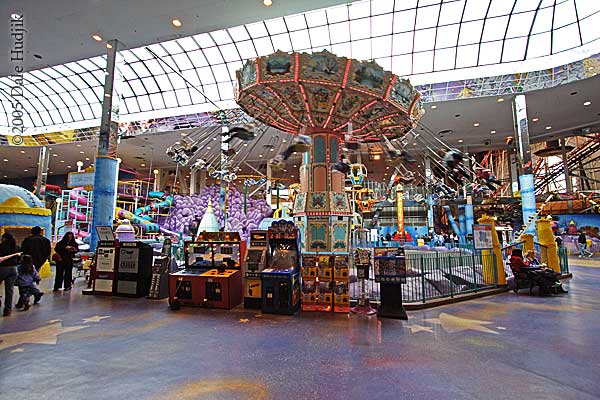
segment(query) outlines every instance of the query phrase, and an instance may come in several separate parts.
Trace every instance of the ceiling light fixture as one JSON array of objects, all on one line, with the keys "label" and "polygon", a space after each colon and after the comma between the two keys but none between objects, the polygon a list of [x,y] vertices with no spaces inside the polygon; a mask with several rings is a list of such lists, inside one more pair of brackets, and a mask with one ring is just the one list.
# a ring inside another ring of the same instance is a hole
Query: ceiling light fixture
[{"label": "ceiling light fixture", "polygon": [[28,169],[24,169],[24,172],[28,172]]},{"label": "ceiling light fixture", "polygon": [[26,152],[24,150],[20,150],[20,153],[23,154]]},{"label": "ceiling light fixture", "polygon": [[535,117],[531,120],[534,122],[538,122],[539,120],[539,118],[537,117]]},{"label": "ceiling light fixture", "polygon": [[272,5],[272,0],[263,0],[264,7],[265,6],[267,6],[268,7]]},{"label": "ceiling light fixture", "polygon": [[6,159],[3,159],[4,162],[8,162],[10,160]]},{"label": "ceiling light fixture", "polygon": [[208,145],[207,150],[211,150],[211,147],[209,146]]},{"label": "ceiling light fixture", "polygon": [[88,161],[91,159],[88,157],[86,157],[85,160]]},{"label": "ceiling light fixture", "polygon": [[497,99],[498,104],[499,103],[504,102],[505,99],[501,97]]},{"label": "ceiling light fixture", "polygon": [[69,164],[67,167],[68,169],[72,168]]},{"label": "ceiling light fixture", "polygon": [[112,49],[113,48],[112,44],[108,43],[107,42],[106,46],[108,49]]},{"label": "ceiling light fixture", "polygon": [[139,165],[142,167],[144,167],[147,166],[143,163]]},{"label": "ceiling light fixture", "polygon": [[98,34],[93,34],[92,37],[95,41],[100,42],[103,40],[101,36]]},{"label": "ceiling light fixture", "polygon": [[81,154],[85,154],[85,152],[83,151],[78,152]]},{"label": "ceiling light fixture", "polygon": [[591,101],[586,101],[582,104],[585,106],[588,106],[592,104]]},{"label": "ceiling light fixture", "polygon": [[432,104],[431,109],[437,109],[437,105],[433,105]]},{"label": "ceiling light fixture", "polygon": [[59,155],[57,154],[53,154],[53,157],[57,157]]},{"label": "ceiling light fixture", "polygon": [[546,126],[545,129],[547,130],[549,130],[553,127],[549,126]]},{"label": "ceiling light fixture", "polygon": [[60,160],[61,164],[62,163],[66,162],[64,160]]},{"label": "ceiling light fixture", "polygon": [[475,127],[477,127],[481,125],[477,122],[472,125]]},{"label": "ceiling light fixture", "polygon": [[259,158],[262,158],[264,156],[261,154],[259,154]]},{"label": "ceiling light fixture", "polygon": [[180,27],[183,25],[181,21],[182,20],[180,20],[176,18],[175,17],[172,21],[172,25],[179,28]]},{"label": "ceiling light fixture", "polygon": [[496,134],[496,130],[491,130],[490,133],[492,134]]},{"label": "ceiling light fixture", "polygon": [[458,139],[458,143],[463,143],[463,139]]}]

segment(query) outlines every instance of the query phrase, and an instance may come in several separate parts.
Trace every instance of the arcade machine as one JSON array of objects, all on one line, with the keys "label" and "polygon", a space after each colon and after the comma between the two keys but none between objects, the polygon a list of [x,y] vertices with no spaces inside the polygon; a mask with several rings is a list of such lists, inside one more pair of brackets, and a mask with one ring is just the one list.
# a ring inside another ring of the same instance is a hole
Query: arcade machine
[{"label": "arcade machine", "polygon": [[235,232],[202,232],[196,241],[185,242],[185,269],[169,274],[169,303],[172,310],[176,310],[181,306],[196,306],[212,308],[230,309],[243,302],[241,261],[245,253],[245,242],[241,241],[239,233]]},{"label": "arcade machine", "polygon": [[155,257],[152,269],[152,276],[148,298],[157,300],[169,297],[169,292],[168,288],[170,267],[172,256],[172,250],[171,252],[172,244],[171,239],[166,238],[164,241],[160,256]]},{"label": "arcade machine", "polygon": [[113,295],[116,289],[114,284],[116,280],[118,256],[119,252],[119,243],[116,239],[112,231],[112,227],[108,226],[97,226],[96,229],[98,234],[99,240],[95,256],[96,260],[95,264],[92,268],[90,275],[90,279],[92,283],[91,290],[84,290],[84,294],[106,295]]},{"label": "arcade machine", "polygon": [[402,303],[402,295],[401,284],[406,283],[406,264],[404,248],[374,248],[374,264],[375,282],[380,283],[380,305],[377,312],[378,317],[400,319],[407,320],[408,318]]},{"label": "arcade machine", "polygon": [[261,230],[252,230],[250,233],[250,244],[243,264],[244,282],[244,308],[260,309],[262,304],[261,274],[267,265],[268,247],[267,231]]},{"label": "arcade machine", "polygon": [[267,233],[270,251],[270,259],[269,268],[263,270],[261,275],[262,289],[262,312],[268,313],[292,315],[298,310],[300,303],[300,284],[299,263],[300,259],[299,242],[299,231],[291,221],[280,220],[273,222]]}]

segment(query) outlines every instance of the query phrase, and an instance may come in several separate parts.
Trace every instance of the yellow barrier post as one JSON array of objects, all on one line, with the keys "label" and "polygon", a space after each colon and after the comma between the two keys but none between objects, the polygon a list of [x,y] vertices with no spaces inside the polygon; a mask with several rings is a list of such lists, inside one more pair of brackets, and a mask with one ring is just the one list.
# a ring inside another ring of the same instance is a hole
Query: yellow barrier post
[{"label": "yellow barrier post", "polygon": [[546,260],[541,260],[541,262],[546,262],[548,267],[553,269],[555,272],[560,273],[560,264],[558,254],[558,249],[551,226],[551,222],[552,220],[550,216],[546,218],[542,218],[538,219],[537,224],[537,229],[538,237],[540,244],[547,247],[547,255]]},{"label": "yellow barrier post", "polygon": [[528,251],[533,250],[535,250],[534,243],[534,236],[531,234],[526,233],[521,235],[521,237],[524,241],[522,248],[523,257],[525,257]]},{"label": "yellow barrier post", "polygon": [[[497,285],[506,285],[506,278],[503,265],[503,259],[499,240],[497,232],[495,228],[495,220],[493,217],[483,214],[481,218],[477,219],[479,224],[490,225],[492,226],[492,239],[493,247],[492,251],[495,256],[495,267],[496,273],[494,274],[494,266],[484,267],[483,271],[485,283],[494,283],[494,275],[497,276]],[[488,250],[483,250],[482,255],[490,254]]]}]

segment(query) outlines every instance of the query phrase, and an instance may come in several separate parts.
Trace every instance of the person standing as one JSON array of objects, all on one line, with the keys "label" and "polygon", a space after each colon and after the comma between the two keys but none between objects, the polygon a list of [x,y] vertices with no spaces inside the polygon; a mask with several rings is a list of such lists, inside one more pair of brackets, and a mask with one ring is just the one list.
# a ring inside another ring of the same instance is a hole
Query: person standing
[{"label": "person standing", "polygon": [[21,245],[21,249],[24,254],[28,254],[32,256],[33,263],[38,273],[45,262],[49,260],[51,251],[51,242],[47,238],[43,236],[41,227],[37,226],[31,228],[31,235],[24,239]]},{"label": "person standing", "polygon": [[4,282],[5,290],[5,300],[3,316],[10,316],[12,313],[12,305],[14,285],[17,278],[17,271],[18,257],[21,253],[17,250],[16,242],[12,234],[8,233],[3,233],[0,244],[0,283]]},{"label": "person standing", "polygon": [[594,254],[587,250],[587,239],[585,233],[581,230],[578,238],[578,242],[579,258],[586,257],[587,255],[590,259],[593,255]]},{"label": "person standing", "polygon": [[56,266],[56,270],[54,286],[54,292],[58,292],[63,284],[65,291],[71,290],[72,282],[73,256],[78,252],[78,246],[72,232],[67,232],[59,242],[55,245]]}]

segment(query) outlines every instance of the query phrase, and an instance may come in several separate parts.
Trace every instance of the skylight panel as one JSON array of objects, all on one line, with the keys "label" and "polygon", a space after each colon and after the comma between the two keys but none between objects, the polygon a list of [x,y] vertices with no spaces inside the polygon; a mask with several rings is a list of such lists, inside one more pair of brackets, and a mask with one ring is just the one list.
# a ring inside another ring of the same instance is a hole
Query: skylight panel
[{"label": "skylight panel", "polygon": [[350,22],[340,22],[342,23],[337,23],[329,26],[329,31],[332,43],[340,43],[350,41]]},{"label": "skylight panel", "polygon": [[205,48],[203,51],[206,58],[209,64],[212,65],[223,63],[224,61],[222,57],[220,52],[217,47],[212,47],[210,48]]},{"label": "skylight panel", "polygon": [[479,65],[485,65],[490,64],[499,63],[501,59],[502,49],[502,41],[495,41],[493,42],[482,43],[480,47],[479,61]]},{"label": "skylight panel", "polygon": [[433,72],[433,66],[434,52],[432,51],[423,52],[415,53],[413,57],[413,73],[417,74],[422,73]]},{"label": "skylight panel", "polygon": [[331,46],[331,52],[335,54],[340,57],[345,57],[350,58],[351,56],[351,47],[350,42],[346,42],[344,43],[336,44]]},{"label": "skylight panel", "polygon": [[391,56],[392,46],[391,36],[385,36],[383,37],[375,38],[371,39],[372,53],[373,58],[387,57]]},{"label": "skylight panel", "polygon": [[[165,52],[171,55],[178,54],[183,52],[183,50],[179,45],[177,40],[173,40],[165,42],[164,42],[159,45],[161,46],[156,46],[158,47],[163,47]],[[155,51],[156,55],[160,55],[159,53]],[[154,52],[154,47],[153,50]]]},{"label": "skylight panel", "polygon": [[350,20],[350,33],[352,41],[356,40],[365,39],[370,37],[370,19],[362,19],[358,20]]},{"label": "skylight panel", "polygon": [[446,2],[442,4],[440,9],[439,24],[444,25],[452,24],[461,22],[461,19],[463,12],[465,0],[459,0],[461,1],[450,2]]},{"label": "skylight panel", "polygon": [[325,26],[321,26],[323,27],[310,28],[309,31],[312,46],[315,47],[322,46],[326,46],[330,45],[329,36],[329,29]]},{"label": "skylight panel", "polygon": [[524,60],[527,43],[527,37],[519,37],[521,38],[506,39],[504,46],[504,50],[501,61],[504,62],[520,61]]},{"label": "skylight panel", "polygon": [[348,5],[342,5],[331,8],[326,11],[327,15],[327,19],[330,24],[349,20]]},{"label": "skylight panel", "polygon": [[188,56],[192,63],[195,68],[203,67],[208,65],[208,63],[206,59],[202,50],[196,50],[198,51],[193,51],[188,53]]},{"label": "skylight panel", "polygon": [[223,64],[219,64],[221,65],[212,66],[213,73],[217,82],[221,82],[230,81],[230,78],[229,73],[227,67]]},{"label": "skylight panel", "polygon": [[555,8],[554,21],[554,29],[556,29],[570,24],[578,20],[577,18],[574,5],[572,0],[568,0],[558,3]]},{"label": "skylight panel", "polygon": [[306,49],[310,48],[310,40],[309,35],[307,30],[300,30],[302,31],[290,32],[290,36],[294,50],[297,51]]},{"label": "skylight panel", "polygon": [[142,95],[146,93],[147,93],[146,90],[139,79],[134,79],[136,80],[130,80],[129,83],[135,95],[138,96]]},{"label": "skylight panel", "polygon": [[270,38],[266,37],[264,38],[254,39],[253,42],[259,56],[265,56],[270,54],[274,52],[274,50]]},{"label": "skylight panel", "polygon": [[411,9],[413,10],[409,10],[395,13],[393,21],[393,33],[413,31],[414,27],[416,14],[416,9]]},{"label": "skylight panel", "polygon": [[482,0],[466,0],[466,6],[464,12],[463,21],[469,21],[480,20],[484,19],[489,4],[489,0],[488,1]]},{"label": "skylight panel", "polygon": [[218,84],[218,90],[220,95],[220,99],[223,100],[229,100],[234,98],[234,91],[232,83],[229,81],[227,82],[222,82]]},{"label": "skylight panel", "polygon": [[352,57],[359,60],[367,60],[371,59],[371,44],[369,39],[360,40],[351,42]]},{"label": "skylight panel", "polygon": [[140,111],[139,107],[135,98],[126,98],[124,101],[124,102],[129,113],[136,113],[140,112]]},{"label": "skylight panel", "polygon": [[[188,85],[182,77],[177,74],[173,73],[168,73],[168,77],[170,81],[172,89],[177,89],[184,88]],[[199,85],[198,78],[196,75],[195,70],[189,70],[184,72],[183,70],[182,75],[187,78],[189,74],[191,84],[195,84],[198,83]]]},{"label": "skylight panel", "polygon": [[392,34],[393,26],[393,13],[376,16],[371,19],[371,32],[373,37],[388,35]]},{"label": "skylight panel", "polygon": [[231,37],[233,38],[234,42],[237,42],[246,40],[250,39],[250,37],[247,31],[244,26],[236,26],[238,27],[229,28],[228,30]]},{"label": "skylight panel", "polygon": [[[136,77],[142,78],[150,76],[150,72],[143,62],[139,61],[138,62],[129,64],[129,66],[135,73]],[[91,75],[92,74],[88,73],[87,74],[83,74],[81,75],[82,77],[87,76],[84,78],[88,83],[93,84],[93,81],[89,79],[91,79]]]},{"label": "skylight panel", "polygon": [[71,78],[68,79],[64,77],[60,77],[62,78],[57,79],[57,83],[67,91],[72,91],[77,90],[77,88],[70,80]]},{"label": "skylight panel", "polygon": [[[150,72],[152,75],[163,74],[164,72],[163,67],[160,65],[158,60],[154,59],[153,60],[149,60],[144,63],[146,67]],[[173,66],[173,62],[170,60],[166,61],[172,66]]]},{"label": "skylight panel", "polygon": [[392,72],[400,76],[409,76],[412,72],[412,53],[407,55],[403,55],[397,56],[392,57]]},{"label": "skylight panel", "polygon": [[487,17],[491,18],[499,16],[506,16],[510,14],[514,3],[513,1],[505,0],[491,0],[491,2]]},{"label": "skylight panel", "polygon": [[434,70],[437,71],[449,70],[454,68],[455,59],[456,55],[456,47],[451,48],[443,49],[436,50],[434,56]]},{"label": "skylight panel", "polygon": [[232,82],[236,80],[236,71],[240,70],[243,66],[243,64],[240,60],[235,62],[227,63],[227,68],[229,73],[230,79]]},{"label": "skylight panel", "polygon": [[151,94],[150,96],[150,100],[154,110],[156,110],[165,108],[165,103],[163,99],[162,94],[157,93],[155,94]]},{"label": "skylight panel", "polygon": [[200,48],[207,48],[216,46],[216,45],[209,34],[207,33],[201,33],[203,34],[196,35],[192,38],[199,44]]},{"label": "skylight panel", "polygon": [[205,85],[203,90],[205,95],[210,99],[213,101],[218,101],[220,98],[218,89],[216,84],[213,84],[209,85]]},{"label": "skylight panel", "polygon": [[196,50],[199,48],[195,41],[190,37],[185,37],[177,39],[177,42],[181,47],[184,51],[188,52]]},{"label": "skylight panel", "polygon": [[435,6],[421,7],[417,10],[417,14],[416,27],[417,30],[426,28],[435,27],[437,23],[440,7],[439,5],[433,5]]},{"label": "skylight panel", "polygon": [[476,66],[477,64],[479,45],[469,45],[467,46],[459,46],[457,50],[456,65],[457,68],[468,67]]},{"label": "skylight panel", "polygon": [[528,12],[524,13],[518,14],[513,14],[510,20],[507,34],[507,38],[512,38],[522,36],[527,36],[530,30],[532,25],[535,12]]},{"label": "skylight panel", "polygon": [[479,43],[482,32],[484,20],[478,20],[461,24],[459,40],[458,44],[461,45],[476,43]]},{"label": "skylight panel", "polygon": [[553,35],[552,52],[554,54],[580,45],[580,41],[579,32],[576,24],[572,24],[554,31]]},{"label": "skylight panel", "polygon": [[419,30],[415,32],[414,41],[414,50],[415,52],[427,50],[433,50],[435,42],[436,36],[436,28],[431,28],[429,29]]},{"label": "skylight panel", "polygon": [[581,32],[583,43],[588,43],[592,41],[597,40],[600,36],[600,12],[581,20],[580,24]]},{"label": "skylight panel", "polygon": [[305,14],[306,20],[309,28],[318,26],[325,25],[327,24],[327,20],[325,11],[323,10],[317,10],[315,11],[309,12]]},{"label": "skylight panel", "polygon": [[268,33],[266,29],[265,24],[262,22],[257,22],[259,23],[255,23],[246,25],[246,27],[252,38],[259,38],[263,37],[268,36]]},{"label": "skylight panel", "polygon": [[599,11],[600,9],[600,3],[596,0],[577,0],[576,4],[577,8],[577,15],[579,18],[581,20]]},{"label": "skylight panel", "polygon": [[270,35],[274,35],[282,33],[287,32],[287,28],[283,19],[284,18],[276,18],[271,20],[265,21],[266,26],[268,31]]},{"label": "skylight panel", "polygon": [[153,93],[160,91],[154,77],[149,77],[147,78],[143,78],[142,81],[148,93],[148,94]]},{"label": "skylight panel", "polygon": [[365,1],[359,2],[350,3],[348,8],[350,20],[362,18],[370,16],[370,1]]},{"label": "skylight panel", "polygon": [[245,41],[237,43],[236,42],[236,46],[241,58],[244,60],[253,58],[257,57],[257,55],[253,44],[252,41],[248,40],[249,41]]},{"label": "skylight panel", "polygon": [[284,17],[284,19],[289,31],[294,31],[298,30],[305,29],[307,28],[306,21],[303,14],[297,14],[299,15],[288,16]]},{"label": "skylight panel", "polygon": [[273,36],[271,38],[273,45],[273,47],[277,50],[275,51],[280,50],[286,52],[292,51],[292,45],[291,43],[289,34],[286,33]]},{"label": "skylight panel", "polygon": [[231,38],[226,30],[218,30],[210,33],[211,36],[214,42],[218,45],[222,45],[230,43],[232,43],[232,39]]},{"label": "skylight panel", "polygon": [[[517,0],[513,11],[513,15],[517,13],[520,13],[534,10],[538,7],[538,3],[537,1],[525,0]],[[567,1],[571,1],[573,0],[569,0]]]},{"label": "skylight panel", "polygon": [[60,115],[62,121],[67,122],[73,122],[74,120],[70,113],[69,109],[65,108],[61,108],[57,111]]},{"label": "skylight panel", "polygon": [[160,91],[165,91],[169,90],[173,87],[172,86],[167,76],[163,74],[155,76],[156,82],[157,80],[158,86]]},{"label": "skylight panel", "polygon": [[507,27],[509,20],[509,16],[501,16],[503,17],[488,18],[485,22],[482,39],[485,42],[490,41],[501,40],[504,38]]},{"label": "skylight panel", "polygon": [[198,68],[198,72],[202,85],[206,86],[207,84],[211,84],[215,83],[215,79],[211,68],[209,67],[204,67],[199,69]]},{"label": "skylight panel", "polygon": [[152,104],[151,104],[148,96],[139,96],[137,99],[141,111],[148,111],[152,110]]},{"label": "skylight panel", "polygon": [[413,9],[417,8],[418,0],[406,0],[404,1],[395,1],[394,4],[394,10],[397,11],[412,9]]},{"label": "skylight panel", "polygon": [[392,51],[392,55],[395,55],[411,53],[413,50],[413,40],[414,32],[408,32],[406,33],[396,34],[392,35],[392,45],[393,43]]},{"label": "skylight panel", "polygon": [[170,91],[163,93],[163,100],[167,108],[171,108],[179,106],[178,105],[177,100],[174,92],[173,91]]}]

